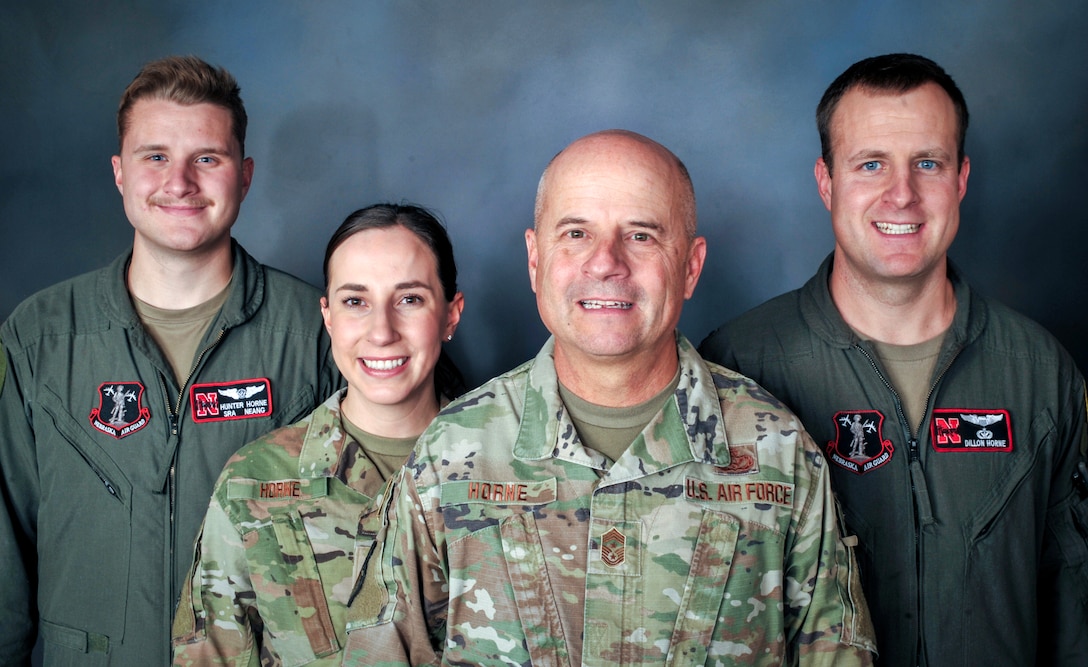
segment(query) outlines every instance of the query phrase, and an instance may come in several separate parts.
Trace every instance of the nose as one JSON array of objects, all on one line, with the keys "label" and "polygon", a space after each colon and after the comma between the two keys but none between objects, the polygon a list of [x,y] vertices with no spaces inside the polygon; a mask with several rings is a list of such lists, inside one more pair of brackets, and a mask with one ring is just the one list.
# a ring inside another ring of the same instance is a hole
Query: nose
[{"label": "nose", "polygon": [[905,208],[915,203],[919,200],[918,192],[915,181],[915,175],[911,169],[901,169],[894,172],[891,176],[891,180],[884,194],[884,200],[898,208]]},{"label": "nose", "polygon": [[624,239],[618,234],[610,236],[603,236],[596,239],[583,267],[584,272],[589,276],[598,280],[606,280],[626,276],[630,272],[624,252]]},{"label": "nose", "polygon": [[163,190],[170,196],[178,199],[197,193],[198,188],[194,172],[194,166],[186,161],[172,163],[167,172]]},{"label": "nose", "polygon": [[388,345],[396,341],[399,337],[394,322],[395,315],[390,312],[388,308],[374,308],[371,312],[367,319],[368,328],[367,333],[367,341],[372,344],[378,346],[383,346]]}]

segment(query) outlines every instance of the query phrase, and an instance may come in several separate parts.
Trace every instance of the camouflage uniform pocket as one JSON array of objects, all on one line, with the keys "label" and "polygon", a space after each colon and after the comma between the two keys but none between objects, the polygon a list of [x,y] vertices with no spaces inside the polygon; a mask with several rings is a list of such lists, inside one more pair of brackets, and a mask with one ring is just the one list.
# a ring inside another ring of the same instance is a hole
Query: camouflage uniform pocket
[{"label": "camouflage uniform pocket", "polygon": [[282,659],[284,667],[302,665],[338,651],[339,647],[314,554],[302,519],[296,509],[273,514],[271,524],[244,536],[253,585],[265,630],[274,650]]}]

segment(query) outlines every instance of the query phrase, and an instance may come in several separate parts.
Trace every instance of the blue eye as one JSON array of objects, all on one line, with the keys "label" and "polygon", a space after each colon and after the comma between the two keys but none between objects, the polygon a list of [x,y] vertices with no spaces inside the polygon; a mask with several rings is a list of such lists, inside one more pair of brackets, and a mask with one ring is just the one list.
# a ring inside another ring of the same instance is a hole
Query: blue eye
[{"label": "blue eye", "polygon": [[862,170],[869,171],[875,171],[880,169],[880,163],[876,161],[868,161],[861,165]]},{"label": "blue eye", "polygon": [[926,159],[928,160],[921,160],[918,164],[919,168],[926,170],[931,170],[937,168],[937,164],[935,161]]}]

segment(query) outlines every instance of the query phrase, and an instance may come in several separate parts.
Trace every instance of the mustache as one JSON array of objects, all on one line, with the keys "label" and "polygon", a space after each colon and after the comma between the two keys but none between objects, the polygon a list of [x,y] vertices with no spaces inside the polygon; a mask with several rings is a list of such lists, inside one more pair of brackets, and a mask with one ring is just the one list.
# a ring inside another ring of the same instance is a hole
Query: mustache
[{"label": "mustache", "polygon": [[162,206],[167,207],[174,206],[198,208],[208,207],[213,205],[213,201],[203,197],[192,197],[180,199],[153,196],[148,199],[149,204],[156,206]]}]

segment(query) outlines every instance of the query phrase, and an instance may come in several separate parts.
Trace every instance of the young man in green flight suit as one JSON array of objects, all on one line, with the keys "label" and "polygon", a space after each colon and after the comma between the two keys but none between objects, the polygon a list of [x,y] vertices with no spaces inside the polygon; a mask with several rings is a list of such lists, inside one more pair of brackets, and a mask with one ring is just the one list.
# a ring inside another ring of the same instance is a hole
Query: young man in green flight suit
[{"label": "young man in green flight suit", "polygon": [[232,240],[230,232],[251,182],[254,162],[244,152],[246,113],[233,76],[194,57],[173,57],[147,63],[125,91],[118,112],[119,154],[112,158],[114,180],[135,233],[132,248],[107,267],[48,288],[21,303],[1,327],[9,373],[0,395],[0,466],[3,518],[0,522],[0,665],[26,665],[36,641],[40,641],[45,665],[168,665],[171,619],[190,562],[193,544],[215,480],[228,457],[245,442],[306,415],[340,384],[318,309],[320,292],[296,278],[260,264]]}]

